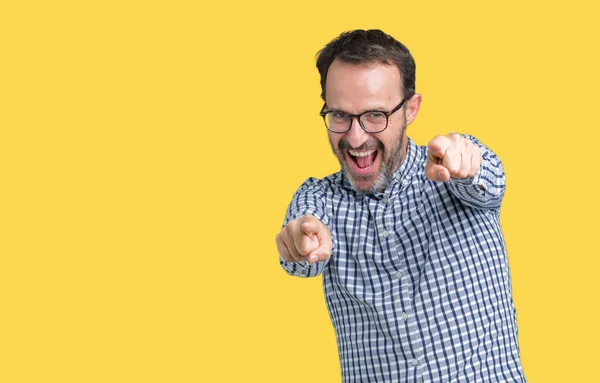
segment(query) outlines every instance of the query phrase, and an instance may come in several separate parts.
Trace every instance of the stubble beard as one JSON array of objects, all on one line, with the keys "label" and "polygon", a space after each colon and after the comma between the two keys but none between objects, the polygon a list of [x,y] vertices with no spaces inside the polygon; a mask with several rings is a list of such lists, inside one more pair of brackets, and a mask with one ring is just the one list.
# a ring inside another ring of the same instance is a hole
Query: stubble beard
[{"label": "stubble beard", "polygon": [[[373,194],[386,188],[392,180],[393,174],[400,166],[404,160],[405,155],[403,145],[405,135],[406,125],[403,125],[398,136],[394,141],[388,153],[385,148],[382,142],[373,137],[358,148],[352,148],[344,137],[338,143],[337,150],[332,146],[334,152],[341,166],[342,171],[344,175],[349,181],[353,189],[361,194]],[[379,155],[383,157],[380,163],[380,168],[377,174],[366,176],[355,175],[349,169],[345,156],[348,149],[362,150],[377,149]],[[372,179],[372,182],[367,182]]]}]

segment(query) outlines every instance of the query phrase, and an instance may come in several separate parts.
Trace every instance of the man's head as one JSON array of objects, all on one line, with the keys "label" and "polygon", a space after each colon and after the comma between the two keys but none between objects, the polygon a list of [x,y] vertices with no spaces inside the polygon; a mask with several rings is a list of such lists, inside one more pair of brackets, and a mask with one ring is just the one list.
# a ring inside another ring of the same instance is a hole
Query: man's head
[{"label": "man's head", "polygon": [[[404,100],[402,107],[387,117],[387,127],[379,133],[368,132],[363,129],[357,117],[347,118],[349,130],[343,133],[329,131],[330,142],[344,172],[356,190],[368,194],[384,189],[390,181],[392,175],[400,166],[406,155],[406,126],[414,120],[420,105],[421,96],[415,93],[415,63],[408,49],[398,41],[378,30],[358,31],[344,33],[335,39],[319,52],[317,64],[321,77],[322,97],[326,103],[324,111],[335,111],[335,116],[356,115],[369,111],[382,111],[388,114]],[[366,115],[360,119],[368,130],[369,128]]]}]

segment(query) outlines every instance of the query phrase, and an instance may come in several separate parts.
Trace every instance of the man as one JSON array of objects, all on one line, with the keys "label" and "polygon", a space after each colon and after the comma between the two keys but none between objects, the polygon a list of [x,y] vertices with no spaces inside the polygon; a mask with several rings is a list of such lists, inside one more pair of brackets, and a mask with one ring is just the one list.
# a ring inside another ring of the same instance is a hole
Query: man
[{"label": "man", "polygon": [[426,147],[419,147],[406,136],[406,129],[419,112],[421,96],[415,92],[415,63],[408,49],[398,41],[378,30],[346,32],[332,41],[319,53],[317,64],[321,77],[322,97],[325,103],[321,112],[332,148],[343,170],[323,179],[309,178],[297,191],[289,207],[283,228],[276,239],[281,265],[291,276],[312,277],[322,273],[326,301],[336,333],[344,382],[525,382],[519,355],[516,320],[504,241],[499,222],[499,210],[505,187],[504,171],[496,155],[472,136],[453,134],[433,138]]}]

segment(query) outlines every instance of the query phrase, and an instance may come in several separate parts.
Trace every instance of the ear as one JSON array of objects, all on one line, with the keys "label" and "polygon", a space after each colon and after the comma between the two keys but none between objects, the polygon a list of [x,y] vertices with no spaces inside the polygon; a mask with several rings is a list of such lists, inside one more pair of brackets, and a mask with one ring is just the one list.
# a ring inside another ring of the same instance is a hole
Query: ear
[{"label": "ear", "polygon": [[415,119],[418,113],[422,99],[422,98],[421,94],[416,93],[407,101],[406,106],[406,125],[410,125]]}]

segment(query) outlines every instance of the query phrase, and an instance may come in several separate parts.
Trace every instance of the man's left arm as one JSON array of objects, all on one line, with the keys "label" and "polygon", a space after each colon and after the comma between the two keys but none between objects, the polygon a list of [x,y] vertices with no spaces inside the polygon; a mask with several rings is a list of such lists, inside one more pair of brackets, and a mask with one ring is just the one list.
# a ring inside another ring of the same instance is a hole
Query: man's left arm
[{"label": "man's left arm", "polygon": [[451,192],[466,205],[477,209],[499,209],[505,190],[505,174],[500,159],[488,148],[473,136],[456,134],[452,133],[446,136],[437,136],[428,143],[428,157],[425,172],[427,177],[435,181],[448,182]]}]

